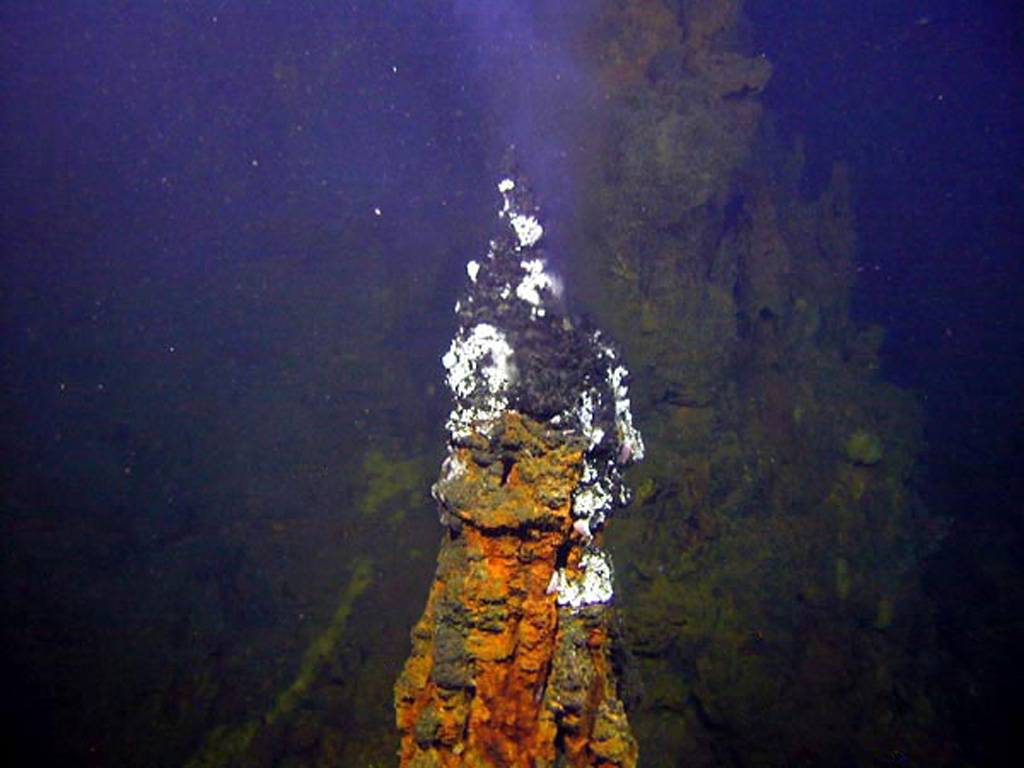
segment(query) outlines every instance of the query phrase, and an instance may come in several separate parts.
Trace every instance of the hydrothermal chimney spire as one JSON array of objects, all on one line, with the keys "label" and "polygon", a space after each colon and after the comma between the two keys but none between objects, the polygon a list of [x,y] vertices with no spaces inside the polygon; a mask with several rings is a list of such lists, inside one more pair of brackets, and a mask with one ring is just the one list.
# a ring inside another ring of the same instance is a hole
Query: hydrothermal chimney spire
[{"label": "hydrothermal chimney spire", "polygon": [[582,327],[563,312],[561,280],[550,272],[543,250],[543,220],[525,179],[513,170],[500,180],[498,223],[485,255],[467,262],[468,290],[455,306],[460,325],[443,361],[454,404],[448,420],[449,452],[433,491],[446,532],[426,610],[413,632],[413,651],[395,688],[402,766],[553,766],[560,759],[570,766],[636,766],[637,750],[617,689],[611,650],[612,567],[596,540],[610,513],[630,499],[621,474],[624,465],[643,458],[644,444],[632,421],[625,369],[617,352],[596,329]]}]

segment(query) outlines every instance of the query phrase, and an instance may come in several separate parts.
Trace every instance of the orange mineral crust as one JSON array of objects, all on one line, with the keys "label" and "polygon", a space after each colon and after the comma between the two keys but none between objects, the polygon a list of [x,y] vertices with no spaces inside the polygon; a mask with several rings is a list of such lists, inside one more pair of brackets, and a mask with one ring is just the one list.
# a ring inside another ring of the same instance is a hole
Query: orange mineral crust
[{"label": "orange mineral crust", "polygon": [[557,605],[558,594],[550,588],[556,568],[565,568],[571,577],[585,543],[573,527],[571,498],[582,477],[584,443],[513,411],[506,411],[486,436],[476,433],[451,455],[435,488],[446,529],[426,610],[412,632],[413,651],[395,687],[401,766],[554,766],[559,758],[568,766],[636,766],[637,752],[617,690],[611,664],[608,604],[585,605],[577,609]]}]

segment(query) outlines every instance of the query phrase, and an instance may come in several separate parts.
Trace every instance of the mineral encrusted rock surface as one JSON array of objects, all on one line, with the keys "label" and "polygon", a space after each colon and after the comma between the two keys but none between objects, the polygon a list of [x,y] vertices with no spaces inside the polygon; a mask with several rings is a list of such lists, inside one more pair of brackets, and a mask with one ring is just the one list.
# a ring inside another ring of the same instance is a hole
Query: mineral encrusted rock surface
[{"label": "mineral encrusted rock surface", "polygon": [[620,474],[623,466],[643,457],[644,445],[631,420],[625,370],[616,352],[596,330],[583,328],[561,311],[561,283],[548,269],[540,244],[544,229],[524,180],[512,172],[498,185],[503,197],[498,230],[484,259],[468,263],[469,290],[455,307],[460,326],[444,361],[455,406],[449,419],[449,452],[433,490],[445,530],[425,613],[413,629],[413,651],[396,686],[395,700],[402,766],[636,766],[637,749],[618,690],[612,627],[612,572],[609,557],[595,545],[610,512],[630,499]]}]

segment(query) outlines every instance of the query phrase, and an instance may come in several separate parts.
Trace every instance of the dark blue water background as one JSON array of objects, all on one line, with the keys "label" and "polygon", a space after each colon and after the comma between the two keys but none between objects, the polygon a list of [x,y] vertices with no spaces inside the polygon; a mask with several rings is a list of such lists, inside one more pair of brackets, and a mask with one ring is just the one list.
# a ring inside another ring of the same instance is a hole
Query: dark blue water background
[{"label": "dark blue water background", "polygon": [[[314,290],[327,273],[343,281],[433,280],[418,327],[397,330],[385,339],[429,383],[440,378],[437,358],[451,329],[450,310],[462,264],[482,243],[502,148],[514,140],[554,214],[571,213],[575,192],[568,167],[586,137],[590,84],[558,47],[575,22],[572,4],[361,2],[14,2],[0,10],[2,219],[2,427],[5,495],[37,496],[47,516],[30,524],[80,531],[78,546],[47,554],[56,570],[79,557],[107,559],[128,578],[142,571],[153,542],[187,536],[210,516],[231,514],[205,497],[203,476],[180,469],[194,456],[217,450],[187,427],[198,411],[230,413],[253,389],[286,373],[275,356],[276,340],[297,330],[288,312],[265,303],[248,267],[271,260],[273,276],[290,275],[292,295]],[[808,192],[822,189],[835,159],[851,167],[860,241],[856,317],[886,325],[885,376],[922,393],[928,416],[927,501],[958,523],[931,576],[940,598],[962,599],[950,582],[977,578],[988,556],[1018,567],[1022,528],[1022,229],[1024,28],[1017,4],[935,0],[912,2],[748,2],[750,42],[776,65],[765,100],[782,135],[804,137]],[[48,707],[70,711],[87,703],[54,702],[36,686],[42,674],[22,668],[4,673],[16,722],[37,755],[54,723]],[[388,439],[386,407],[366,410],[363,439]],[[119,546],[94,552],[94,528],[132,532]],[[345,336],[353,310],[338,306],[321,332]],[[244,419],[226,418],[225,433],[244,441]],[[5,551],[6,569],[23,567],[25,554]],[[425,401],[430,421],[444,411],[443,399]],[[1019,570],[991,588],[1019,589]],[[45,558],[32,583],[45,582]],[[141,422],[150,439],[133,439]]]}]

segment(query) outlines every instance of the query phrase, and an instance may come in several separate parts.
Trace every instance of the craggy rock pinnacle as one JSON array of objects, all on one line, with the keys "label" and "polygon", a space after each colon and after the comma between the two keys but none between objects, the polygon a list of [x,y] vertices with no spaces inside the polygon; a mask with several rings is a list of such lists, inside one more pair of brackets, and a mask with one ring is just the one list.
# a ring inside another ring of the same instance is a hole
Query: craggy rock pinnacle
[{"label": "craggy rock pinnacle", "polygon": [[497,230],[484,257],[467,263],[468,290],[455,307],[460,326],[443,360],[454,403],[448,422],[449,452],[433,490],[445,529],[435,578],[424,614],[412,632],[413,650],[395,689],[402,766],[636,766],[638,753],[617,688],[611,630],[612,566],[595,539],[613,509],[629,501],[621,468],[644,457],[643,440],[631,421],[626,372],[615,349],[596,330],[579,327],[561,311],[561,281],[549,271],[541,246],[544,225],[525,180],[512,172],[497,185],[502,197]]}]

